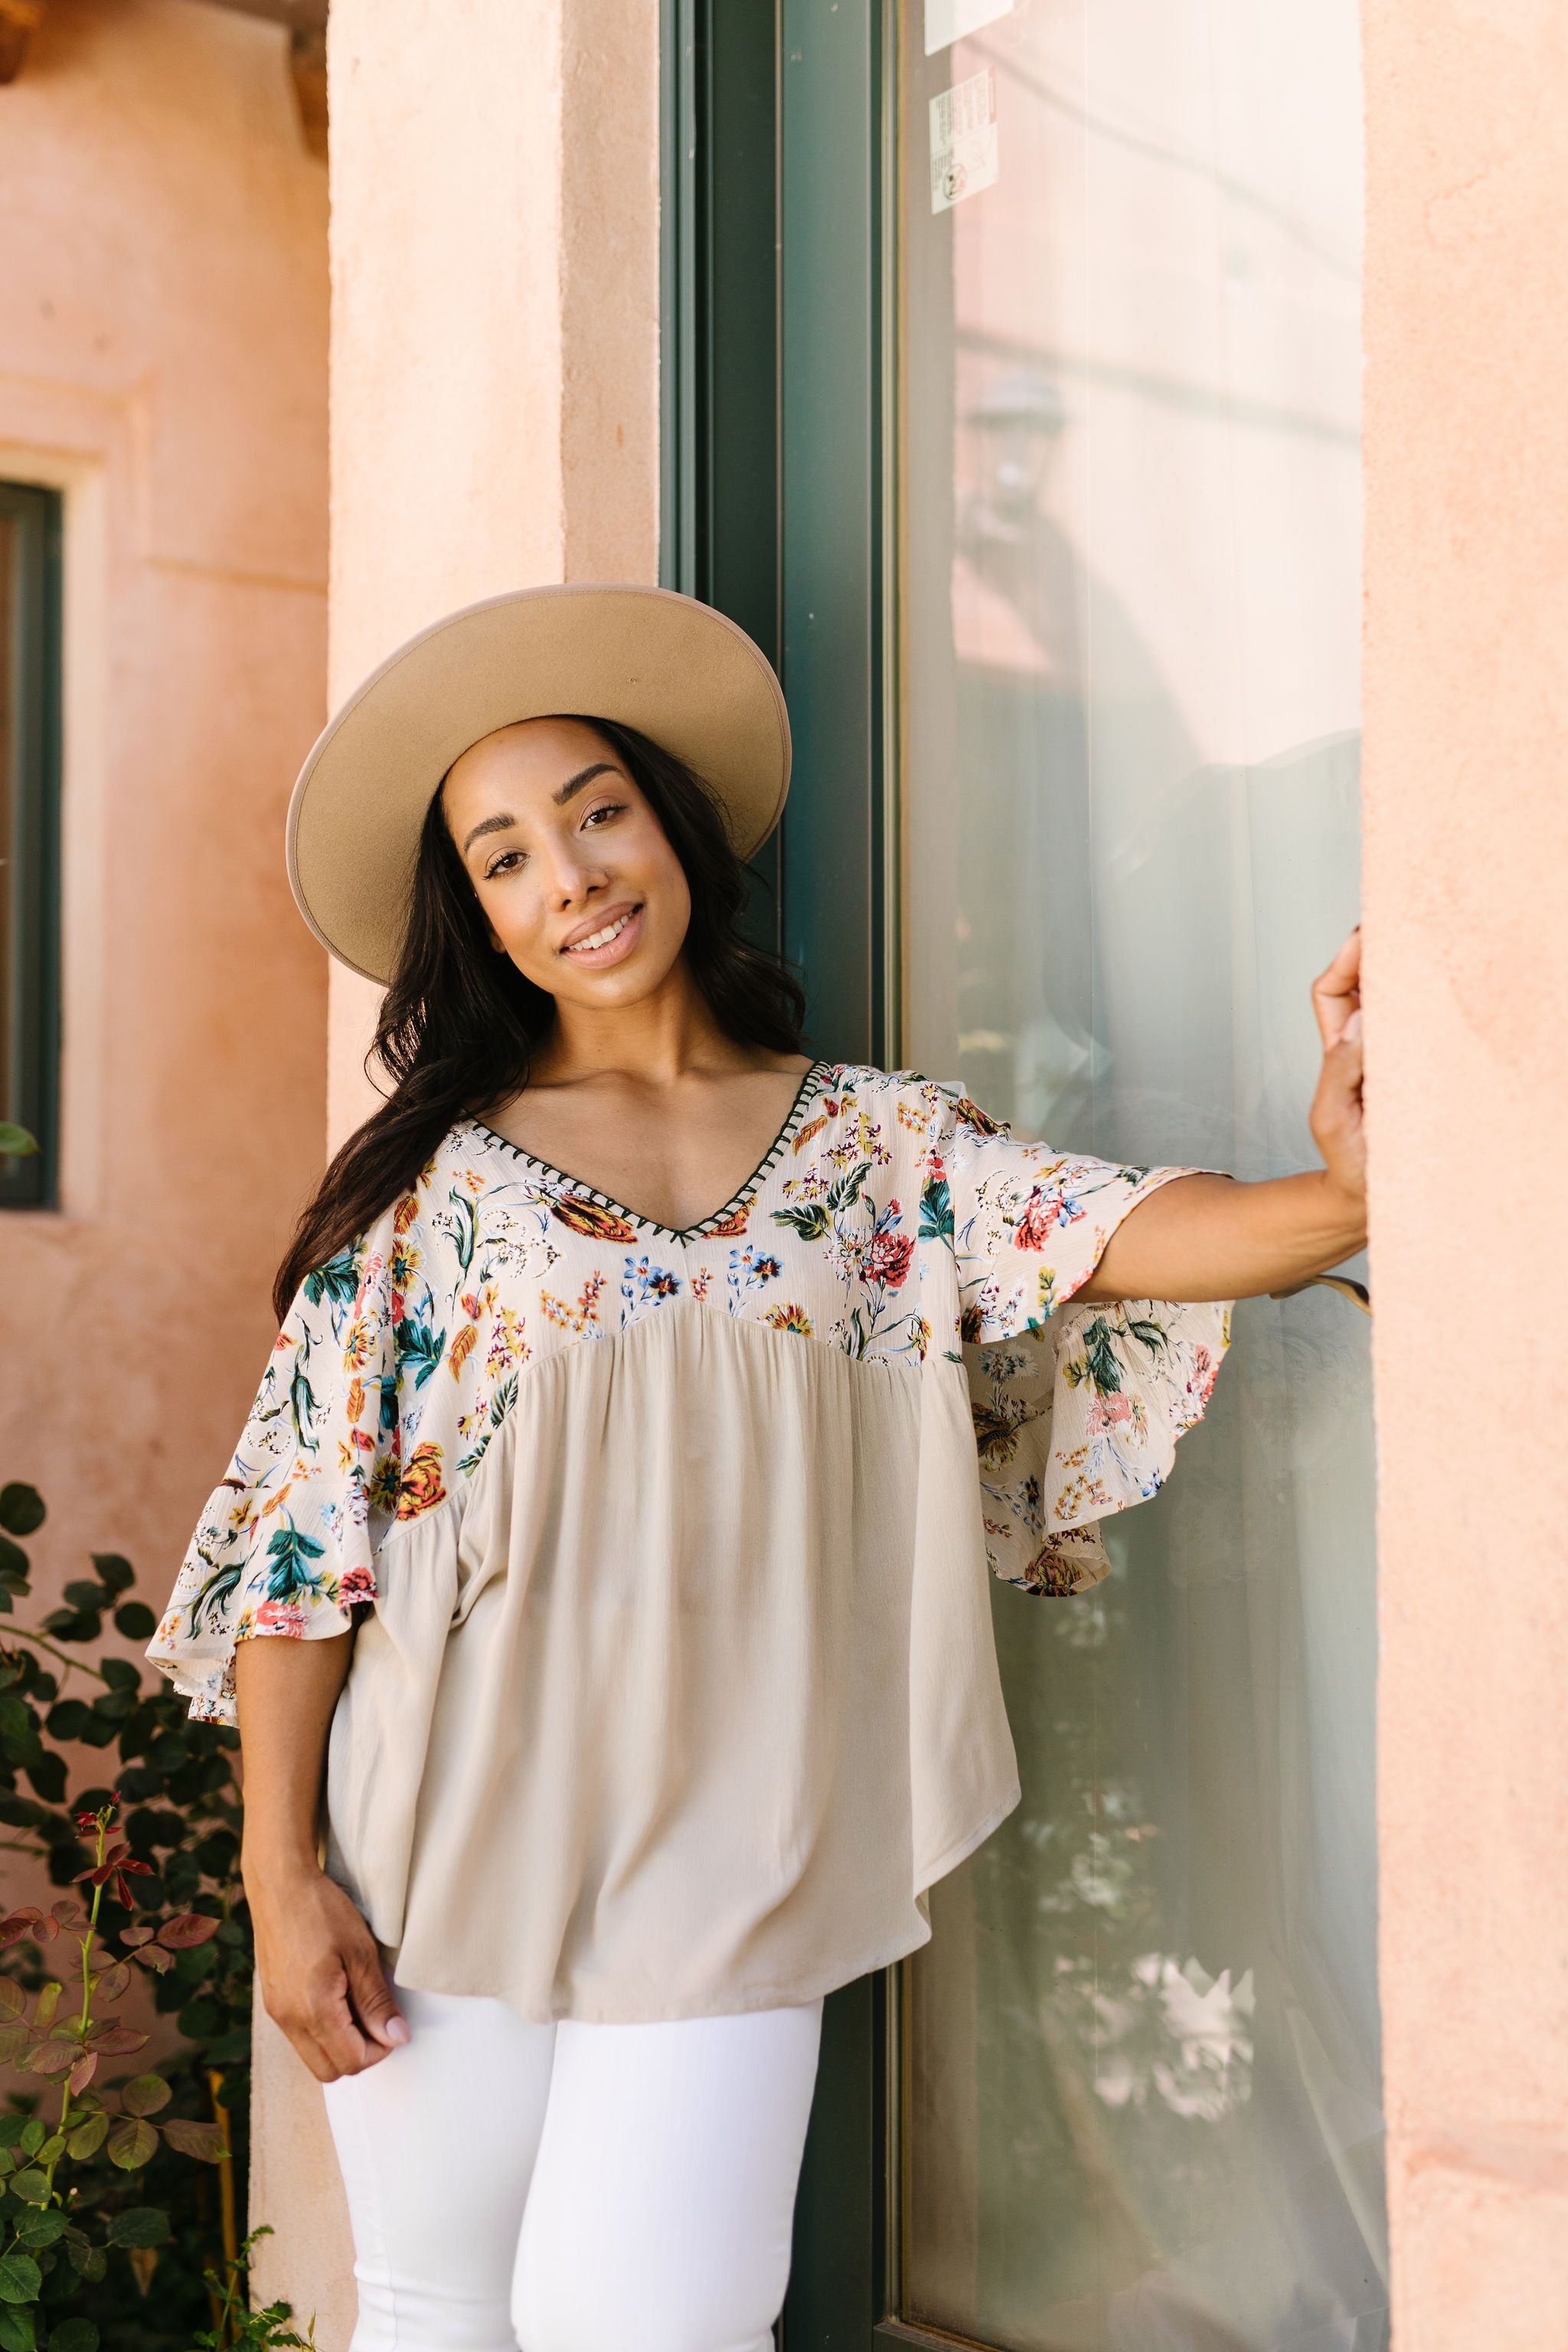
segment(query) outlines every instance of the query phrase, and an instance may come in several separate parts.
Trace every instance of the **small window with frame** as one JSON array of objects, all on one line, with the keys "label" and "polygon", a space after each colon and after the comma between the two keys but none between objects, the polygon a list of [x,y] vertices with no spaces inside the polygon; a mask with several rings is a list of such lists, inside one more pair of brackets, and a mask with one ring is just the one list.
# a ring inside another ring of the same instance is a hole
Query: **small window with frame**
[{"label": "small window with frame", "polygon": [[[40,487],[0,481],[0,1128],[22,1129],[32,1148],[0,1154],[0,1208],[52,1208],[57,1197],[59,1012],[59,830],[61,652],[61,499],[58,493]],[[0,1132],[0,1148],[16,1139]]]}]

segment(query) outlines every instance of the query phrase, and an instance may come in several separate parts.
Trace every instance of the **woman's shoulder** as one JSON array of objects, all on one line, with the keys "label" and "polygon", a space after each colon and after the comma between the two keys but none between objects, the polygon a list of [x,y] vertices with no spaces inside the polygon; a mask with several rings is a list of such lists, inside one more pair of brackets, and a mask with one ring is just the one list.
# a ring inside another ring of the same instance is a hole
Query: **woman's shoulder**
[{"label": "woman's shoulder", "polygon": [[832,1089],[847,1103],[868,1104],[875,1098],[886,1104],[905,1127],[917,1122],[925,1131],[959,1139],[980,1139],[1010,1135],[1008,1125],[993,1118],[971,1098],[962,1080],[933,1077],[912,1068],[885,1069],[870,1065],[830,1064]]}]

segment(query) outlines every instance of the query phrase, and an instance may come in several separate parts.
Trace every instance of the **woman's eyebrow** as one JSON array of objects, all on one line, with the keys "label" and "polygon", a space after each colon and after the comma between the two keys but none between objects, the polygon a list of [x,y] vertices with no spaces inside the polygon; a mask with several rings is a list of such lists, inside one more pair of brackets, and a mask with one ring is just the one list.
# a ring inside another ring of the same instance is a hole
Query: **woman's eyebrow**
[{"label": "woman's eyebrow", "polygon": [[583,768],[556,789],[552,796],[555,805],[564,805],[579,791],[600,773],[616,772],[611,762],[598,761]]},{"label": "woman's eyebrow", "polygon": [[510,814],[497,814],[482,821],[470,830],[462,845],[463,855],[467,853],[476,840],[488,835],[510,829],[516,824],[515,818]]},{"label": "woman's eyebrow", "polygon": [[[564,805],[584,787],[600,774],[619,772],[611,762],[598,761],[586,766],[568,779],[553,792],[552,798],[555,805]],[[477,840],[489,835],[512,828],[518,820],[510,814],[497,814],[482,821],[470,830],[463,841],[462,850],[465,855]]]}]

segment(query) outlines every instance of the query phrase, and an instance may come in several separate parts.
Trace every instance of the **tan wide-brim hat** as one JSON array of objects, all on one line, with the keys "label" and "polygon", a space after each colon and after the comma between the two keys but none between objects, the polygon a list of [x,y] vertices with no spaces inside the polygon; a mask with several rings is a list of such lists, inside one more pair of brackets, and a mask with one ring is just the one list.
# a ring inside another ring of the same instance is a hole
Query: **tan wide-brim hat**
[{"label": "tan wide-brim hat", "polygon": [[388,981],[400,950],[419,836],[432,799],[455,759],[486,734],[515,721],[565,713],[630,725],[693,769],[719,803],[736,852],[749,857],[776,825],[787,791],[792,751],[784,696],[767,657],[740,627],[714,609],[677,593],[642,586],[579,584],[522,590],[462,608],[414,636],[367,678],[331,719],[303,763],[287,819],[289,874],[296,899],[312,932],[337,958],[369,978]]}]

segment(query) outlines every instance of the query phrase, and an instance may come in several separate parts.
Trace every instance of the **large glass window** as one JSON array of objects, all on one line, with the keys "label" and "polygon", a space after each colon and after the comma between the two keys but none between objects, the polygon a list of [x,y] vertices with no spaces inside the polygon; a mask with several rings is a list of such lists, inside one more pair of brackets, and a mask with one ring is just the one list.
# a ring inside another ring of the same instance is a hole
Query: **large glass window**
[{"label": "large glass window", "polygon": [[[1357,915],[1360,104],[1356,0],[928,0],[901,11],[899,251],[904,1055],[1034,1135],[1119,1159],[1193,1161],[1258,1178],[1310,1163],[1306,1116],[1317,1056],[1307,988]],[[1184,1440],[1173,1485],[1114,1529],[1112,1580],[1072,1602],[994,1592],[995,1626],[1026,1793],[1016,1815],[933,1898],[934,1940],[906,1972],[901,2307],[910,2320],[1018,2352],[1372,2352],[1387,2339],[1374,1937],[1373,1472],[1366,1319],[1337,1293],[1245,1305],[1211,1419]]]},{"label": "large glass window", "polygon": [[59,502],[57,494],[37,488],[0,483],[0,1123],[21,1127],[39,1147],[26,1157],[0,1155],[0,1206],[45,1206],[53,1200],[58,1016],[58,856],[59,728]]}]

